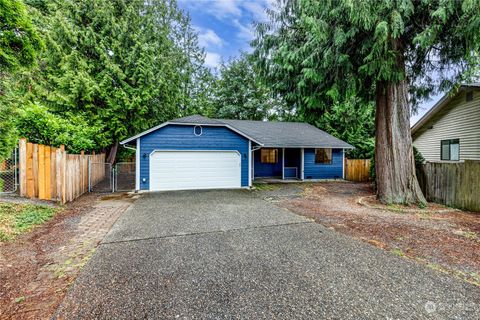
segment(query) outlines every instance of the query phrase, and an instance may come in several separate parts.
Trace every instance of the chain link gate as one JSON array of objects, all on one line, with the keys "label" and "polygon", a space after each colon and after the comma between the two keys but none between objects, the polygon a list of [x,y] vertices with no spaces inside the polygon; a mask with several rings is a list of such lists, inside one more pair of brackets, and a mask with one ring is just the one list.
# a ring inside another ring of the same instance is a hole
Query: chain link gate
[{"label": "chain link gate", "polygon": [[136,175],[135,162],[120,162],[115,165],[114,172],[114,191],[130,191],[135,190],[135,179]]},{"label": "chain link gate", "polygon": [[0,163],[0,194],[11,193],[15,193],[18,188],[18,152],[16,147],[13,152],[11,157],[1,162]]},{"label": "chain link gate", "polygon": [[89,173],[88,186],[89,184],[88,192],[96,192],[105,193],[114,192],[114,180],[115,176],[112,164],[108,163],[89,162]]}]

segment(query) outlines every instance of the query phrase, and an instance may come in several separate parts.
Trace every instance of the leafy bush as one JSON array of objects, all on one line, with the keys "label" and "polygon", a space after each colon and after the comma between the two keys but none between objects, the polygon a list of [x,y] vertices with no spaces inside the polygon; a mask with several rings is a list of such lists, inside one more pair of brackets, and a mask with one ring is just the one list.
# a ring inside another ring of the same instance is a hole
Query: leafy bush
[{"label": "leafy bush", "polygon": [[415,146],[413,146],[413,150],[415,162],[415,166],[417,170],[419,170],[424,162],[425,162],[425,158],[423,156],[418,150]]},{"label": "leafy bush", "polygon": [[70,115],[62,117],[49,111],[46,107],[35,104],[29,104],[21,110],[17,122],[17,126],[20,136],[27,138],[31,142],[59,147],[62,143],[70,153],[78,153],[82,150],[97,150],[102,147],[105,147],[107,143],[102,134],[102,127],[96,123],[91,124],[82,115]]},{"label": "leafy bush", "polygon": [[[0,98],[0,162],[9,157],[17,142],[17,134],[14,123],[14,120],[16,116],[15,109],[10,105],[5,102],[5,100]],[[0,92],[1,90],[2,84],[0,81]]]}]

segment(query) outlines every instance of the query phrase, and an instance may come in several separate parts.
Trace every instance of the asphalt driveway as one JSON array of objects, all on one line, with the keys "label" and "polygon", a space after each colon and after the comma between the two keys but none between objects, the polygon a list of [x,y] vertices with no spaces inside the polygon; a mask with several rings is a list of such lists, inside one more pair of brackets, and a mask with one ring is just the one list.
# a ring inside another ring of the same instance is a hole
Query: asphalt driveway
[{"label": "asphalt driveway", "polygon": [[195,191],[156,193],[145,194],[117,221],[75,283],[57,312],[55,318],[80,319],[336,319],[472,319],[480,315],[480,288],[400,258],[369,245],[342,235],[266,201],[245,190],[225,191]]}]

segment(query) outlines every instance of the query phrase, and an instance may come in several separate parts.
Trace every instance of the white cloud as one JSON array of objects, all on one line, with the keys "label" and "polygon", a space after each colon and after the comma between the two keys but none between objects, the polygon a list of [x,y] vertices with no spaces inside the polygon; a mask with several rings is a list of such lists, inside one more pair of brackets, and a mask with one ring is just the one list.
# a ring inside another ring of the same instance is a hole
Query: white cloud
[{"label": "white cloud", "polygon": [[234,0],[214,0],[216,1],[211,1],[210,8],[206,10],[208,10],[213,13],[216,17],[220,18],[224,18],[228,16],[241,16],[242,12],[239,5],[241,4],[241,2]]},{"label": "white cloud", "polygon": [[242,24],[238,19],[234,19],[236,20],[233,20],[233,25],[238,29],[237,36],[240,39],[245,41],[249,41],[253,40],[255,36],[253,27],[251,24],[247,25]]},{"label": "white cloud", "polygon": [[221,62],[221,55],[213,52],[206,52],[205,62],[205,66],[209,67],[210,68],[215,68],[219,66]]},{"label": "white cloud", "polygon": [[240,7],[242,1],[232,0],[179,0],[189,7],[194,10],[201,10],[211,15],[220,20],[222,20],[231,17],[239,17],[242,15],[242,11]]},{"label": "white cloud", "polygon": [[202,47],[207,48],[210,46],[215,46],[219,47],[223,46],[224,42],[213,30],[209,29],[196,28],[198,32],[198,37],[199,45]]},{"label": "white cloud", "polygon": [[262,22],[266,21],[268,18],[265,8],[270,6],[267,2],[251,1],[246,1],[242,3],[242,7],[246,10],[252,15],[253,19],[257,21]]}]

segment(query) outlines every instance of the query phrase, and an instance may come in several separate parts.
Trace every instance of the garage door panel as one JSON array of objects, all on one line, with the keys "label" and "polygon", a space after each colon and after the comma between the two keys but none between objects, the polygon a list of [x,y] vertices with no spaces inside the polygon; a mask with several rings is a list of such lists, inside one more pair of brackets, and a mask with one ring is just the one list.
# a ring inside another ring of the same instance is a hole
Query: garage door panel
[{"label": "garage door panel", "polygon": [[221,188],[237,188],[241,186],[241,160],[239,152],[225,151],[159,151],[153,153],[150,158],[150,189],[154,191],[161,190],[177,190],[198,189]]}]

